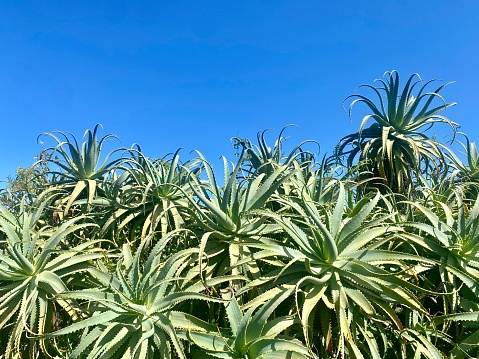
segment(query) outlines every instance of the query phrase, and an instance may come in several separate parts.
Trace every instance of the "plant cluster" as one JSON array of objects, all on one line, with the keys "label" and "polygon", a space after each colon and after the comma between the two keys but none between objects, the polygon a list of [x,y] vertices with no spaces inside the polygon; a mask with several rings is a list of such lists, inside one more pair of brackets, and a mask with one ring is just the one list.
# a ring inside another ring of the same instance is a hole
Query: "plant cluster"
[{"label": "plant cluster", "polygon": [[202,359],[371,358],[479,358],[479,198],[478,156],[475,144],[466,137],[466,164],[448,146],[428,136],[426,131],[437,124],[447,124],[456,135],[457,124],[444,117],[442,111],[451,106],[439,94],[444,85],[432,91],[414,74],[401,90],[398,72],[392,71],[378,86],[365,85],[378,99],[355,93],[351,106],[363,103],[369,111],[357,132],[341,139],[333,156],[317,159],[310,141],[303,142],[285,154],[283,130],[271,148],[266,141],[266,131],[258,133],[257,144],[242,138],[232,139],[239,155],[234,164],[225,159],[221,176],[200,152],[186,162],[180,161],[179,151],[161,158],[149,157],[137,146],[104,154],[102,147],[111,134],[98,139],[98,126],[86,132],[82,145],[69,133],[48,133],[44,135],[55,143],[29,171],[23,170],[4,192],[0,209],[0,349],[0,358],[182,358]]}]

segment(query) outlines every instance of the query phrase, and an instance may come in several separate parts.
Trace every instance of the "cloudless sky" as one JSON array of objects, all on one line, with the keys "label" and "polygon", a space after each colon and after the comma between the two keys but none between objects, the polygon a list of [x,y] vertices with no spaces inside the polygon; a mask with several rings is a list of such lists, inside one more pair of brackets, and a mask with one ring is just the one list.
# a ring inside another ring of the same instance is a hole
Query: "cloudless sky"
[{"label": "cloudless sky", "polygon": [[130,147],[132,143],[139,143],[147,155],[158,158],[183,146],[182,159],[191,158],[190,150],[197,149],[214,162],[222,155],[234,160],[235,151],[229,141],[234,135],[254,139],[257,132],[267,128],[274,128],[269,137],[272,143],[283,126],[294,122],[302,128],[286,130],[291,146],[307,139],[317,140],[321,147],[321,154],[331,153],[340,137],[357,131],[362,117],[358,108],[351,121],[341,106],[344,98],[353,93],[358,85],[372,82],[386,71],[398,69],[403,82],[413,73],[418,72],[425,81],[435,78],[455,82],[443,91],[445,100],[459,104],[445,112],[446,116],[459,123],[472,140],[478,141],[479,107],[479,2],[472,0],[402,1],[319,1],[293,0],[287,1],[105,1],[1,0],[0,8],[0,180],[13,173],[17,167],[30,165],[42,146],[36,144],[39,133],[56,130],[69,131],[80,139],[86,129],[101,123],[105,129],[99,134],[115,133],[122,142],[109,145]]}]

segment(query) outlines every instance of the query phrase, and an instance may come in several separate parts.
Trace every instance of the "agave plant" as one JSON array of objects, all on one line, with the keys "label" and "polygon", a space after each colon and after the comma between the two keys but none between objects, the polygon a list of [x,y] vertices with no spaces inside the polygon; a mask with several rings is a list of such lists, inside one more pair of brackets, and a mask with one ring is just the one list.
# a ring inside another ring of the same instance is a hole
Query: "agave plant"
[{"label": "agave plant", "polygon": [[[400,94],[399,75],[397,71],[387,72],[387,80],[379,80],[382,86],[378,87],[367,85],[359,86],[371,89],[377,96],[379,104],[364,95],[356,94],[347,97],[353,99],[349,109],[350,117],[352,108],[359,103],[363,103],[372,112],[363,118],[358,132],[342,138],[336,149],[337,156],[346,156],[348,166],[352,165],[356,159],[365,160],[369,163],[368,168],[374,175],[382,178],[393,192],[402,193],[407,189],[414,179],[413,172],[418,172],[427,164],[438,168],[444,161],[443,156],[436,142],[428,137],[424,132],[436,123],[447,123],[455,133],[457,124],[438,113],[456,104],[444,102],[439,92],[448,84],[441,85],[434,91],[426,92],[426,88],[432,81],[427,82],[421,86],[415,97],[413,93],[415,88],[421,81],[418,75],[413,75],[408,80]],[[442,103],[436,106],[432,106],[435,99],[439,99]],[[369,127],[365,127],[370,118],[375,121]],[[414,82],[417,76],[419,81]],[[381,91],[385,94],[384,98]]]},{"label": "agave plant", "polygon": [[80,146],[76,138],[72,134],[64,132],[57,133],[65,140],[61,140],[56,134],[57,132],[43,133],[48,136],[54,139],[57,143],[56,147],[45,150],[48,155],[47,160],[57,165],[62,171],[52,171],[50,172],[59,176],[54,185],[66,186],[70,192],[65,204],[64,215],[67,214],[73,202],[77,199],[86,188],[88,193],[87,197],[89,202],[93,200],[97,186],[97,181],[103,177],[119,159],[108,161],[115,151],[110,152],[100,164],[101,150],[106,140],[110,138],[116,138],[116,136],[111,134],[105,136],[99,140],[97,138],[97,132],[100,125],[97,124],[92,132],[88,129],[83,136],[87,136],[87,140]]},{"label": "agave plant", "polygon": [[[172,323],[170,315],[174,308],[185,301],[198,300],[214,302],[222,302],[222,300],[199,293],[204,285],[191,285],[182,275],[182,271],[195,260],[193,254],[198,251],[194,248],[178,252],[163,262],[161,252],[173,237],[174,233],[160,239],[142,262],[142,256],[146,256],[146,248],[151,242],[147,239],[143,241],[134,256],[128,244],[124,245],[121,257],[113,274],[108,274],[108,270],[99,263],[100,268],[89,268],[89,274],[98,282],[98,287],[60,294],[56,298],[66,300],[86,300],[89,304],[84,308],[86,312],[91,314],[88,318],[78,321],[51,334],[47,337],[64,336],[77,331],[82,331],[80,343],[68,356],[72,359],[81,357],[92,358],[170,358],[175,356],[186,359],[183,347]],[[200,321],[192,316],[176,311],[176,318],[186,317],[191,321]],[[185,281],[185,286],[179,285]]]},{"label": "agave plant", "polygon": [[44,211],[45,201],[41,206],[32,212],[23,211],[17,219],[5,208],[0,206],[0,232],[3,232],[5,239],[1,242],[0,261],[0,347],[4,348],[5,358],[11,358],[27,354],[35,358],[40,351],[48,355],[49,342],[44,340],[34,341],[27,338],[36,335],[42,335],[51,331],[63,320],[76,319],[81,313],[76,312],[74,300],[58,298],[52,300],[53,296],[68,290],[68,285],[81,271],[85,271],[91,261],[104,255],[89,247],[96,245],[98,241],[87,241],[77,247],[69,249],[61,249],[61,242],[69,235],[93,224],[86,223],[78,224],[82,217],[72,219],[55,228],[37,225]]}]

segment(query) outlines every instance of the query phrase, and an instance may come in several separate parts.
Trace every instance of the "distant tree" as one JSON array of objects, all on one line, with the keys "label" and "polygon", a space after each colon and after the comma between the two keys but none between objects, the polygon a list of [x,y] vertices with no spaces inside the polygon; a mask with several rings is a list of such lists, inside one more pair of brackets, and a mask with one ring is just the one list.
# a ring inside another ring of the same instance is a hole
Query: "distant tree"
[{"label": "distant tree", "polygon": [[26,168],[22,167],[18,167],[14,176],[10,175],[4,182],[7,183],[6,187],[0,190],[0,204],[8,208],[13,210],[24,198],[28,203],[32,203],[37,196],[47,187],[50,182],[48,175],[48,167],[45,158],[46,154],[42,151],[38,157],[37,155],[38,161]]}]

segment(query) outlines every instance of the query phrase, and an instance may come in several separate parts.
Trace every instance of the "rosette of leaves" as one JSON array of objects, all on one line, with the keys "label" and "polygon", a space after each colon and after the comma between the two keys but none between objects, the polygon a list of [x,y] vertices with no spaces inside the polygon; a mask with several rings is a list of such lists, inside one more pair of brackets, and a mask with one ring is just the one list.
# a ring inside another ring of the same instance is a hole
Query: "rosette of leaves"
[{"label": "rosette of leaves", "polygon": [[[437,326],[443,330],[439,331],[434,327],[430,329],[432,335],[439,339],[438,341],[443,343],[449,348],[449,356],[455,358],[474,358],[479,357],[479,349],[477,343],[479,343],[479,331],[478,327],[479,319],[479,307],[477,303],[467,311],[433,317],[434,326]],[[447,333],[443,332],[447,329]]]},{"label": "rosette of leaves", "polygon": [[[183,347],[170,317],[171,313],[179,304],[193,300],[197,300],[223,302],[221,300],[198,293],[205,288],[184,279],[189,275],[182,276],[182,272],[198,259],[193,256],[197,249],[182,250],[172,255],[166,261],[162,261],[161,252],[175,235],[171,234],[160,239],[147,256],[146,249],[151,242],[147,239],[141,243],[136,253],[133,255],[129,245],[125,244],[114,274],[109,274],[104,266],[89,269],[89,273],[99,285],[91,288],[62,294],[57,298],[67,300],[86,300],[85,312],[89,314],[88,318],[76,322],[53,333],[49,337],[65,336],[75,332],[82,331],[80,343],[68,356],[72,359],[81,357],[92,358],[166,358],[178,357],[186,359]],[[176,312],[176,318],[187,318],[191,321],[200,321],[193,316],[182,312]]]},{"label": "rosette of leaves", "polygon": [[464,149],[467,162],[465,163],[458,158],[451,149],[445,148],[448,152],[447,157],[452,163],[455,169],[451,176],[452,177],[458,176],[461,180],[466,181],[471,181],[469,180],[478,181],[479,179],[479,154],[477,150],[476,143],[470,141],[468,137],[464,135],[466,140],[466,144],[460,143]]},{"label": "rosette of leaves", "polygon": [[[435,287],[444,294],[433,301],[429,308],[431,314],[441,315],[440,319],[434,319],[434,323],[441,326],[431,328],[443,346],[446,353],[451,349],[455,356],[468,356],[464,353],[474,351],[474,343],[479,334],[475,328],[477,324],[470,323],[462,312],[479,312],[479,198],[471,203],[465,202],[461,194],[457,192],[455,198],[446,202],[436,201],[434,206],[427,206],[414,202],[409,204],[418,210],[415,214],[414,222],[406,224],[411,230],[401,234],[405,239],[426,251],[437,264],[425,274],[424,285]],[[451,340],[445,341],[441,338],[446,337]]]},{"label": "rosette of leaves", "polygon": [[301,195],[301,192],[297,192],[298,188],[307,193],[310,198],[320,205],[327,205],[331,203],[338,194],[339,181],[346,186],[347,190],[351,190],[358,184],[350,178],[351,172],[341,173],[344,169],[340,166],[336,166],[333,157],[328,157],[324,156],[317,168],[307,172],[301,170],[299,164],[293,162],[293,167],[295,170],[289,181],[284,187],[288,187],[285,195]]},{"label": "rosette of leaves", "polygon": [[276,168],[280,166],[289,166],[294,162],[298,163],[300,168],[308,172],[315,165],[314,155],[310,152],[303,150],[304,145],[313,141],[304,141],[293,148],[287,156],[283,152],[283,144],[287,138],[283,136],[284,131],[289,127],[297,125],[287,125],[280,131],[279,135],[272,148],[268,145],[265,136],[268,129],[257,133],[257,145],[253,145],[248,139],[236,137],[232,139],[233,144],[236,149],[241,147],[242,151],[240,158],[244,157],[246,160],[243,164],[243,169],[247,176],[258,174],[263,174],[267,177],[275,172]]},{"label": "rosette of leaves", "polygon": [[163,236],[168,232],[175,229],[184,228],[186,212],[182,208],[188,205],[188,197],[191,193],[188,179],[189,173],[188,164],[180,165],[179,150],[174,153],[171,159],[164,158],[153,160],[145,156],[139,147],[132,152],[132,157],[124,161],[120,167],[123,172],[118,178],[114,179],[109,187],[113,190],[109,195],[114,209],[102,227],[102,234],[113,229],[120,231],[126,229],[133,237],[138,228],[142,239],[157,231]]},{"label": "rosette of leaves", "polygon": [[478,154],[476,143],[470,141],[468,137],[465,134],[466,143],[460,143],[464,150],[464,154],[466,158],[466,162],[464,162],[449,148],[445,146],[446,154],[445,156],[450,160],[452,169],[453,169],[449,176],[453,186],[461,185],[466,193],[468,198],[473,199],[477,198],[479,193],[479,152]]},{"label": "rosette of leaves", "polygon": [[[477,199],[471,204],[464,202],[461,194],[456,192],[455,202],[436,202],[437,206],[429,207],[410,201],[410,205],[418,209],[414,222],[405,224],[411,228],[415,228],[418,232],[410,231],[400,234],[418,246],[428,250],[435,255],[434,259],[438,260],[442,283],[454,283],[458,279],[478,295],[479,271],[479,199]],[[461,284],[455,284],[456,289]]]},{"label": "rosette of leaves", "polygon": [[426,297],[430,313],[436,315],[426,328],[441,347],[442,351],[451,357],[468,358],[478,356],[477,345],[479,335],[477,317],[479,310],[479,201],[477,197],[472,203],[464,198],[464,194],[456,188],[455,197],[422,204],[410,202],[411,207],[415,208],[413,222],[405,224],[411,228],[402,235],[411,243],[415,243],[416,247],[428,252],[430,257],[436,261],[436,265],[423,275],[423,285],[437,288],[443,295]]},{"label": "rosette of leaves", "polygon": [[[378,79],[382,86],[363,85],[359,87],[365,87],[372,90],[377,97],[376,103],[370,98],[360,94],[355,94],[348,97],[353,99],[349,109],[350,117],[352,108],[359,103],[365,104],[370,113],[365,116],[361,122],[359,131],[342,138],[336,149],[336,155],[345,156],[348,166],[352,166],[355,161],[366,161],[367,165],[366,170],[383,179],[385,184],[395,193],[404,193],[413,182],[415,173],[428,166],[440,168],[445,161],[437,143],[426,135],[425,131],[436,123],[447,123],[455,133],[457,124],[438,113],[456,104],[445,102],[439,93],[447,84],[441,85],[436,90],[426,92],[426,88],[432,81],[427,82],[421,86],[414,97],[414,91],[417,85],[421,82],[419,76],[412,75],[400,93],[399,75],[397,71],[386,72],[387,80]],[[439,99],[442,103],[433,106],[434,99]],[[365,127],[371,118],[374,122],[369,127]],[[416,76],[419,80],[414,82]]]},{"label": "rosette of leaves", "polygon": [[103,161],[100,164],[101,152],[102,148],[106,140],[110,138],[116,138],[114,134],[109,134],[98,140],[97,133],[99,126],[101,125],[97,124],[93,131],[87,130],[84,135],[88,138],[80,145],[75,137],[71,133],[58,131],[43,134],[52,138],[57,142],[57,146],[44,150],[48,153],[47,160],[60,168],[60,171],[49,171],[55,175],[55,181],[51,185],[60,186],[68,190],[69,195],[63,200],[64,206],[63,215],[67,215],[73,202],[81,197],[82,193],[86,192],[87,203],[91,203],[94,197],[98,186],[98,181],[121,159],[116,159],[109,161],[110,157],[118,150],[113,151],[106,155]]},{"label": "rosette of leaves", "polygon": [[266,218],[258,215],[254,211],[265,207],[271,197],[286,180],[291,176],[292,172],[283,167],[279,167],[268,176],[261,174],[254,178],[244,179],[238,179],[238,173],[241,167],[241,159],[231,172],[228,162],[224,158],[224,185],[219,187],[211,165],[199,154],[204,164],[207,181],[201,181],[198,176],[190,176],[190,185],[196,200],[190,200],[194,210],[190,213],[195,220],[195,224],[203,233],[200,244],[200,259],[208,262],[207,275],[215,272],[220,275],[225,275],[233,266],[232,274],[248,274],[253,277],[259,275],[259,270],[254,262],[245,263],[242,267],[234,266],[240,259],[250,253],[248,247],[239,243],[245,239],[254,240],[267,235],[278,228],[266,222]]},{"label": "rosette of leaves", "polygon": [[24,211],[16,218],[5,208],[0,206],[0,232],[4,237],[0,244],[0,346],[4,351],[6,359],[26,355],[36,358],[41,351],[48,356],[50,342],[45,340],[36,341],[31,339],[34,335],[42,335],[56,329],[59,324],[67,323],[80,315],[76,310],[75,300],[54,297],[58,294],[67,291],[69,283],[76,279],[79,273],[86,270],[91,261],[104,256],[96,250],[90,247],[98,241],[90,241],[70,249],[61,249],[61,242],[71,235],[92,224],[87,223],[79,224],[81,216],[63,223],[57,228],[37,225],[43,213],[45,202],[40,207],[31,212]]},{"label": "rosette of leaves", "polygon": [[290,286],[289,288],[284,288],[266,303],[257,303],[244,312],[238,304],[237,300],[233,297],[225,304],[227,320],[230,325],[229,329],[211,330],[211,325],[206,326],[199,323],[188,323],[188,327],[180,333],[181,337],[188,340],[199,349],[192,358],[197,359],[219,358],[232,359],[304,359],[317,358],[300,341],[282,334],[296,322],[294,316],[277,316],[273,319],[268,320],[284,299],[291,295],[294,288]]},{"label": "rosette of leaves", "polygon": [[[427,259],[419,256],[381,248],[385,243],[389,243],[402,229],[390,221],[395,214],[382,211],[378,205],[381,198],[379,193],[367,196],[352,207],[348,206],[344,187],[341,183],[336,205],[331,210],[318,206],[304,191],[301,197],[284,201],[284,205],[291,207],[292,213],[280,215],[264,211],[261,215],[271,217],[284,230],[284,236],[279,236],[274,240],[262,239],[263,244],[248,243],[251,247],[261,249],[250,257],[257,260],[266,260],[271,264],[275,260],[281,260],[275,269],[248,283],[239,291],[238,295],[258,287],[261,294],[243,306],[248,307],[259,301],[265,301],[274,296],[280,291],[277,285],[294,285],[294,297],[307,345],[315,347],[322,358],[337,355],[361,358],[365,355],[375,358],[386,357],[396,350],[406,353],[405,341],[399,336],[393,337],[388,334],[389,329],[404,330],[404,321],[395,310],[399,308],[426,314],[425,309],[414,293],[423,291],[420,287],[407,279],[415,278],[408,263],[428,263]],[[426,353],[432,358],[438,351],[432,349]]]}]

